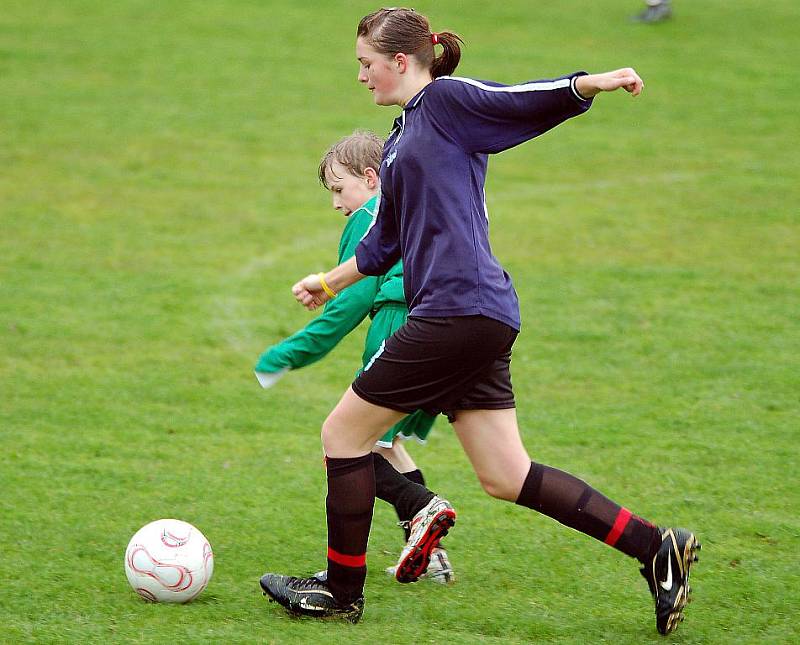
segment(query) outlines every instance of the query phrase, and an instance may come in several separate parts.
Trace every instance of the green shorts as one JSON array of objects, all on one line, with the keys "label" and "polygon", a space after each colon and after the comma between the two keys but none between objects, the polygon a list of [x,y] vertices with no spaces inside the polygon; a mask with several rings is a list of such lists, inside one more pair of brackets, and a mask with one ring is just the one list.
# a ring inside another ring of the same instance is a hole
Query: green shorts
[{"label": "green shorts", "polygon": [[[384,304],[377,312],[371,322],[365,342],[365,346],[360,373],[382,347],[384,341],[406,322],[408,312],[405,305]],[[396,424],[383,436],[378,440],[377,444],[384,447],[391,447],[394,439],[399,435],[403,438],[414,438],[421,442],[425,441],[436,418],[419,410],[406,417]]]}]

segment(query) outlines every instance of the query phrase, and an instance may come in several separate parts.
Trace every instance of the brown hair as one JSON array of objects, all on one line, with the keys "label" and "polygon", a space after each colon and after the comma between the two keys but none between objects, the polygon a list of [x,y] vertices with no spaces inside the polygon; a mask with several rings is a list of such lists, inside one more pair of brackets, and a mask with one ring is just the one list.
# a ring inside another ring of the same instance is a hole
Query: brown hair
[{"label": "brown hair", "polygon": [[320,161],[318,173],[320,182],[326,189],[330,189],[326,176],[326,170],[330,168],[331,164],[336,161],[343,165],[352,175],[360,177],[364,175],[367,168],[373,168],[377,173],[381,163],[383,147],[383,140],[372,132],[360,130],[356,130],[350,135],[343,138],[331,146]]},{"label": "brown hair", "polygon": [[[422,65],[428,68],[433,78],[452,74],[460,61],[462,40],[457,34],[447,31],[435,33],[431,32],[428,19],[412,9],[400,8],[383,8],[362,18],[357,28],[357,37],[363,37],[377,52],[391,56],[397,53],[413,54]],[[443,51],[441,55],[435,56],[434,43],[442,45]]]}]

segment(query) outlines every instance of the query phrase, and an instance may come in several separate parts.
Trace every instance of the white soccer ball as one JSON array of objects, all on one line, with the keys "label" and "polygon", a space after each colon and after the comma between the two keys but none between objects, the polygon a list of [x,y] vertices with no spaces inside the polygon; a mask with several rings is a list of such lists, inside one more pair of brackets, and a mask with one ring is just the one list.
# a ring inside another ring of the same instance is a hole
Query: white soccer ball
[{"label": "white soccer ball", "polygon": [[201,532],[189,523],[174,519],[160,519],[147,524],[133,535],[125,552],[125,571],[131,587],[146,600],[156,602],[186,603],[197,597],[206,587],[213,573],[213,553],[209,542]]}]

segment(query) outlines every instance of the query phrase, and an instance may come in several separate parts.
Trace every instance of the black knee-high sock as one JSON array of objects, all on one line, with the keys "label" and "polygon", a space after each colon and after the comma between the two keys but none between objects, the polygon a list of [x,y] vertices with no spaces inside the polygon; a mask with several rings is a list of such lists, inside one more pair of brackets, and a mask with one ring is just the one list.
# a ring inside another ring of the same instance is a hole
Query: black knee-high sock
[{"label": "black knee-high sock", "polygon": [[[400,473],[409,480],[422,486],[426,486],[424,476],[420,469],[414,469],[416,470]],[[407,517],[401,517],[399,511],[396,509],[404,534],[404,538],[406,542],[408,541],[411,533],[410,522],[414,515]]]},{"label": "black knee-high sock", "polygon": [[[429,503],[435,495],[424,486],[424,478],[419,470],[401,474],[381,454],[373,453],[376,489],[376,496],[381,499],[393,505],[401,522],[409,522],[419,510]],[[407,530],[406,541],[408,538],[408,528]]]},{"label": "black knee-high sock", "polygon": [[362,595],[366,573],[366,551],[375,497],[375,477],[371,453],[360,457],[350,458],[326,458],[328,481],[328,494],[326,499],[328,534],[328,584],[336,600],[343,604],[350,604]]},{"label": "black knee-high sock", "polygon": [[411,481],[423,486],[425,486],[425,479],[423,474],[420,469],[414,469],[416,470],[400,473],[405,477]]},{"label": "black knee-high sock", "polygon": [[543,513],[570,527],[589,535],[643,562],[648,562],[660,545],[661,537],[657,527],[610,500],[581,480],[563,471],[533,462],[516,503]]}]

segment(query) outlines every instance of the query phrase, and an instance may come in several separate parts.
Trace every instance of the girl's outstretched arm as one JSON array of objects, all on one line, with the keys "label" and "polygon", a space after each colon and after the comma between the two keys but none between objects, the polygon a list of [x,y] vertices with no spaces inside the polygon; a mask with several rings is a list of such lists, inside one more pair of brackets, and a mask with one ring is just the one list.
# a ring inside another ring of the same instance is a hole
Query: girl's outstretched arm
[{"label": "girl's outstretched arm", "polygon": [[623,68],[600,74],[591,74],[578,77],[575,82],[575,88],[585,98],[591,98],[602,92],[610,92],[621,88],[637,97],[642,91],[644,83],[633,68]]}]

